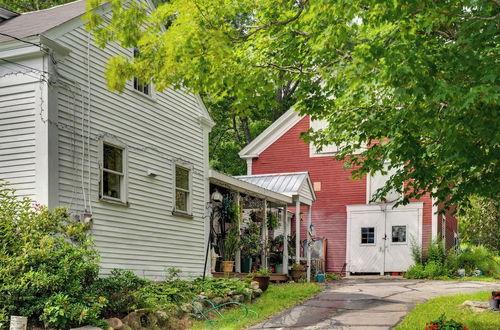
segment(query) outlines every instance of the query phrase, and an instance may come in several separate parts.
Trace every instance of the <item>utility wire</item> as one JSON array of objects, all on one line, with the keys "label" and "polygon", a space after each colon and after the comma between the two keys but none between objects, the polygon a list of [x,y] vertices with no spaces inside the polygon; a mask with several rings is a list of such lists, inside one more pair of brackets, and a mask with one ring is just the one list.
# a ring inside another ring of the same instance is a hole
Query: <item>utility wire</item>
[{"label": "utility wire", "polygon": [[20,63],[8,60],[4,58],[0,58],[0,60],[10,64],[16,65],[24,68],[27,69],[40,72],[40,73],[49,74],[47,71],[42,70],[31,67]]},{"label": "utility wire", "polygon": [[42,48],[41,44],[39,44],[24,40],[11,35],[0,32],[0,35],[2,35],[13,39],[24,43],[36,46],[42,49]]}]

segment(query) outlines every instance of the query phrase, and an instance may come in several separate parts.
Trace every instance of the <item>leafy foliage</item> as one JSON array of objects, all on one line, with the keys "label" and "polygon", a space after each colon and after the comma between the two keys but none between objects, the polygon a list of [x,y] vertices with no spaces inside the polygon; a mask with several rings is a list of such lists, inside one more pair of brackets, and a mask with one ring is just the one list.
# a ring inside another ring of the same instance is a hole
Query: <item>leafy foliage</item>
[{"label": "leafy foliage", "polygon": [[258,255],[262,251],[263,243],[262,245],[261,228],[257,223],[251,222],[250,223],[247,228],[244,229],[240,239],[241,255],[244,258],[250,258]]},{"label": "leafy foliage", "polygon": [[138,293],[138,290],[148,285],[150,281],[139,277],[130,270],[113,269],[108,277],[100,278],[95,281],[91,289],[97,294],[106,298],[107,302],[102,310],[102,314],[105,318],[125,316],[129,312],[135,308],[140,304],[141,297]]},{"label": "leafy foliage", "polygon": [[407,278],[421,279],[426,278],[435,279],[455,277],[459,269],[464,269],[466,275],[474,275],[475,270],[480,270],[482,273],[494,278],[500,278],[500,265],[498,255],[482,246],[477,246],[466,249],[458,253],[452,250],[446,251],[442,243],[438,241],[432,241],[424,253],[418,246],[411,246],[415,256],[423,256],[419,259],[414,259],[415,263],[407,271],[404,275]]},{"label": "leafy foliage", "polygon": [[462,324],[452,319],[446,321],[446,317],[443,313],[437,320],[429,322],[426,325],[425,330],[432,330],[436,329],[437,330],[441,329],[452,330],[456,329],[457,330],[467,330],[468,328]]},{"label": "leafy foliage", "polygon": [[273,230],[279,227],[280,223],[280,218],[274,212],[270,211],[268,211],[267,216],[267,220],[266,218],[267,223],[267,227],[269,230]]},{"label": "leafy foliage", "polygon": [[16,12],[21,13],[32,11],[40,10],[50,8],[57,5],[68,3],[74,0],[0,0],[0,6]]},{"label": "leafy foliage", "polygon": [[90,289],[98,273],[98,254],[93,248],[93,244],[87,235],[87,226],[71,219],[67,211],[60,207],[51,212],[45,207],[32,204],[30,200],[16,198],[13,190],[2,184],[0,188],[0,312],[5,315],[23,315],[35,322],[43,321],[47,326],[61,328],[96,322],[107,299],[97,295],[93,296]]},{"label": "leafy foliage", "polygon": [[223,258],[226,261],[230,261],[234,260],[235,256],[236,253],[240,246],[240,235],[239,231],[238,226],[234,225],[228,231],[224,241]]},{"label": "leafy foliage", "polygon": [[499,200],[490,199],[474,196],[470,198],[470,203],[468,206],[461,209],[461,213],[459,217],[459,223],[460,235],[463,242],[473,245],[482,245],[500,254],[500,204]]},{"label": "leafy foliage", "polygon": [[[214,103],[227,102],[222,108],[229,118],[234,114],[246,119],[254,109],[262,111],[293,106],[298,111],[330,123],[324,130],[303,134],[306,140],[315,142],[320,147],[334,143],[341,148],[336,156],[355,168],[352,174],[356,177],[382,170],[386,161],[398,170],[375,198],[380,198],[392,190],[406,190],[404,203],[427,192],[448,205],[464,202],[472,194],[496,198],[499,193],[498,177],[499,139],[494,133],[499,125],[498,106],[500,95],[497,37],[499,12],[498,2],[489,0],[400,1],[356,0],[328,2],[316,0],[285,1],[253,0],[225,1],[205,0],[201,1],[173,0],[160,6],[149,15],[141,5],[122,6],[123,0],[112,0],[113,19],[107,23],[93,11],[102,1],[91,0],[86,18],[100,46],[114,41],[125,47],[139,46],[141,56],[137,58],[112,57],[106,75],[110,89],[122,90],[126,82],[134,76],[153,82],[158,89],[183,87],[192,92],[206,94]],[[348,156],[366,145],[371,147],[354,156]]]}]

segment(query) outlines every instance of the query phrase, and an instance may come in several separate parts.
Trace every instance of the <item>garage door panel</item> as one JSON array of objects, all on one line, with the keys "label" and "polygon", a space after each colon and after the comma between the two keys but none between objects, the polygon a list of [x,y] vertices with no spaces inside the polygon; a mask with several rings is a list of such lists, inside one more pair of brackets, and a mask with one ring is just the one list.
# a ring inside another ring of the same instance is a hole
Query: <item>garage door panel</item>
[{"label": "garage door panel", "polygon": [[[412,264],[411,246],[413,241],[417,242],[419,238],[420,223],[422,215],[422,203],[418,205],[403,206],[394,209],[377,205],[365,205],[359,206],[359,210],[353,210],[348,207],[348,228],[348,268],[351,273],[369,273],[402,272],[407,270]],[[363,228],[374,228],[373,241],[368,242],[366,233],[363,237]]]},{"label": "garage door panel", "polygon": [[[383,212],[367,214],[364,212],[351,213],[350,238],[350,259],[349,268],[351,272],[374,272],[378,273],[382,271],[381,263],[383,262],[383,255],[380,250],[383,248],[383,242],[382,238],[384,234],[383,217]],[[366,241],[367,233],[366,229],[368,229],[368,238],[372,238],[369,229],[373,228],[373,241]]]}]

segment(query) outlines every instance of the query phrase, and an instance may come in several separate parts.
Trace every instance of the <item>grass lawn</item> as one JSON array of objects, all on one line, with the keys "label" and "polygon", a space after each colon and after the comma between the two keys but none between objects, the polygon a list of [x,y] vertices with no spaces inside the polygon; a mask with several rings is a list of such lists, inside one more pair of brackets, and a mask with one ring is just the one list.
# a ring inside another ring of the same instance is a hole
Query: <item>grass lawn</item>
[{"label": "grass lawn", "polygon": [[194,322],[192,329],[242,329],[248,327],[274,315],[289,307],[306,300],[323,289],[314,283],[288,283],[290,284],[270,285],[267,291],[262,294],[259,298],[250,303],[246,304],[248,308],[254,310],[258,315],[251,313],[245,318],[237,320],[241,315],[240,309],[230,309],[222,310],[225,319],[210,323],[202,321],[198,321]]},{"label": "grass lawn", "polygon": [[451,296],[445,296],[432,299],[425,303],[417,305],[406,317],[401,324],[397,326],[396,330],[407,330],[424,329],[426,323],[437,319],[441,314],[445,313],[447,319],[452,319],[463,324],[472,330],[477,330],[488,329],[495,330],[499,329],[500,323],[500,312],[487,311],[480,313],[475,313],[467,309],[462,309],[460,305],[466,300],[481,301],[486,301],[491,295],[491,291],[486,291],[473,294],[462,294]]}]

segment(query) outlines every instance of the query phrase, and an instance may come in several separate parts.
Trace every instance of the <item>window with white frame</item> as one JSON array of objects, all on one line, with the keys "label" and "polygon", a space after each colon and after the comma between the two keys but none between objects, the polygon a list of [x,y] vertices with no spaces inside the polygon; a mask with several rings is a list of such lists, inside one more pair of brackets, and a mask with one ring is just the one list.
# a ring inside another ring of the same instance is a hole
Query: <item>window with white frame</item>
[{"label": "window with white frame", "polygon": [[[373,198],[378,189],[384,187],[389,178],[396,173],[397,169],[395,168],[388,169],[386,164],[385,169],[386,175],[379,172],[374,175],[367,175],[368,185],[367,190],[368,194],[367,198],[369,203]],[[392,202],[398,200],[401,196],[401,194],[395,190],[390,190],[385,196],[386,197],[382,199],[378,198],[375,202],[385,201],[388,202]]]},{"label": "window with white frame", "polygon": [[190,212],[191,190],[191,171],[187,168],[176,164],[175,169],[175,211],[187,214],[191,213]]},{"label": "window with white frame", "polygon": [[392,243],[406,243],[406,226],[392,226]]},{"label": "window with white frame", "polygon": [[374,244],[375,242],[375,228],[373,227],[362,227],[361,230],[361,244]]},{"label": "window with white frame", "polygon": [[[150,84],[143,81],[137,77],[134,77],[133,80],[133,85],[134,89],[145,94],[146,95],[151,95],[151,86]],[[139,57],[140,54],[138,49],[136,48],[134,48],[134,57]]]},{"label": "window with white frame", "polygon": [[121,202],[126,202],[126,170],[125,166],[126,152],[125,148],[120,146],[105,142],[103,142],[102,147],[101,189],[101,198],[103,199]]}]

